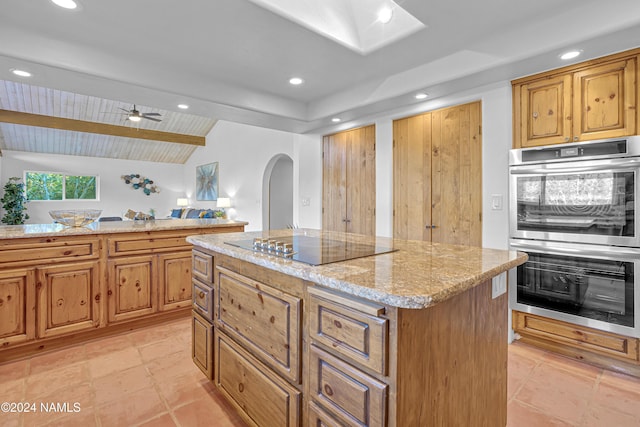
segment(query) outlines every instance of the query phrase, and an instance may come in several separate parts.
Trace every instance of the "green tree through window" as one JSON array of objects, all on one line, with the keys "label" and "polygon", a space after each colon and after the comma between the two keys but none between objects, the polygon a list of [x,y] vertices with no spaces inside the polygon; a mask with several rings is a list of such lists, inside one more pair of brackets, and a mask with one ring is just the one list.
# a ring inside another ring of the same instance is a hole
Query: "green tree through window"
[{"label": "green tree through window", "polygon": [[98,200],[98,181],[97,176],[65,175],[58,173],[38,172],[25,172],[26,194],[28,200]]}]

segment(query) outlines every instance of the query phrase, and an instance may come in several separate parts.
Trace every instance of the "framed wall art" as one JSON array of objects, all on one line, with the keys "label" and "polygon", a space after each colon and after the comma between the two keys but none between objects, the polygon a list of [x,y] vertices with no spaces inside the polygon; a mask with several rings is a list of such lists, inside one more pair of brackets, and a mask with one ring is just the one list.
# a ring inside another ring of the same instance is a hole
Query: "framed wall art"
[{"label": "framed wall art", "polygon": [[218,199],[218,162],[214,162],[196,167],[196,200],[201,201],[214,201]]}]

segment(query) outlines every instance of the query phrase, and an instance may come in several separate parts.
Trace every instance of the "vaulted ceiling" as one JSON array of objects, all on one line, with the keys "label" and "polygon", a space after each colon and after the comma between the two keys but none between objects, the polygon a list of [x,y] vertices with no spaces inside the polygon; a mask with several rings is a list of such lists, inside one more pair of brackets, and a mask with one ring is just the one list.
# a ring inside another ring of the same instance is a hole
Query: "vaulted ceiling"
[{"label": "vaulted ceiling", "polygon": [[[426,91],[432,99],[476,87],[566,65],[558,60],[558,54],[569,47],[584,51],[574,62],[640,46],[640,2],[636,0],[428,0],[351,0],[365,6],[383,1],[402,8],[425,27],[364,54],[326,37],[259,4],[259,0],[108,0],[78,0],[81,7],[74,11],[63,10],[47,0],[0,0],[0,109],[111,125],[116,135],[86,132],[25,124],[0,123],[0,149],[53,152],[183,163],[198,145],[135,137],[147,130],[204,137],[219,119],[302,133],[325,132],[363,117],[418,102],[412,96],[418,91]],[[337,24],[362,23],[362,17],[348,16],[355,8],[336,9],[335,1],[297,0]],[[118,112],[135,104],[144,112],[162,113],[162,122],[140,121],[135,135],[117,133],[120,126],[131,127]],[[29,70],[34,75],[26,81],[9,73],[13,68]],[[293,76],[304,78],[304,84],[294,87],[287,82]],[[176,109],[179,102],[191,105],[187,113]],[[341,125],[331,123],[333,117],[341,117]]]}]

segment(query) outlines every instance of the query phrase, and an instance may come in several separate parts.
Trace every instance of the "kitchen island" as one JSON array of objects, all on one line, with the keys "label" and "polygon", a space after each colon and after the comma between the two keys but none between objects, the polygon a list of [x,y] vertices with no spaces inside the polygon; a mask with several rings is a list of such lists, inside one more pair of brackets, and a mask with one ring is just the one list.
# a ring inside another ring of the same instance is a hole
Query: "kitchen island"
[{"label": "kitchen island", "polygon": [[[492,295],[492,278],[506,279],[504,272],[527,261],[524,253],[310,230],[298,229],[267,232],[235,233],[222,236],[191,236],[186,240],[194,245],[193,262],[194,307],[193,314],[193,360],[250,425],[263,426],[506,426],[507,400],[507,294]],[[257,237],[292,242],[294,252],[314,251],[334,261],[336,251],[369,248],[393,249],[382,254],[311,266],[271,252],[242,247]]]},{"label": "kitchen island", "polygon": [[187,315],[191,300],[191,245],[185,240],[188,235],[243,231],[247,223],[220,219],[177,219],[169,220],[96,222],[83,227],[67,227],[60,224],[32,224],[12,226],[0,226],[0,362],[31,355],[105,335]]}]

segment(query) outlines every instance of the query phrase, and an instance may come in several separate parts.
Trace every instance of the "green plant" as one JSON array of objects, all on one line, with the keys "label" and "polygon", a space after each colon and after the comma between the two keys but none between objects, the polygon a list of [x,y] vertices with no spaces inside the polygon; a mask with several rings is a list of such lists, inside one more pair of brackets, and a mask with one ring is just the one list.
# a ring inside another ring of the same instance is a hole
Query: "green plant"
[{"label": "green plant", "polygon": [[20,178],[15,177],[11,177],[5,185],[4,188],[4,195],[0,200],[5,211],[5,213],[1,221],[2,223],[10,225],[17,225],[24,224],[25,219],[29,219],[29,215],[24,212],[27,209],[25,205],[27,201],[24,194],[24,184],[20,182]]}]

